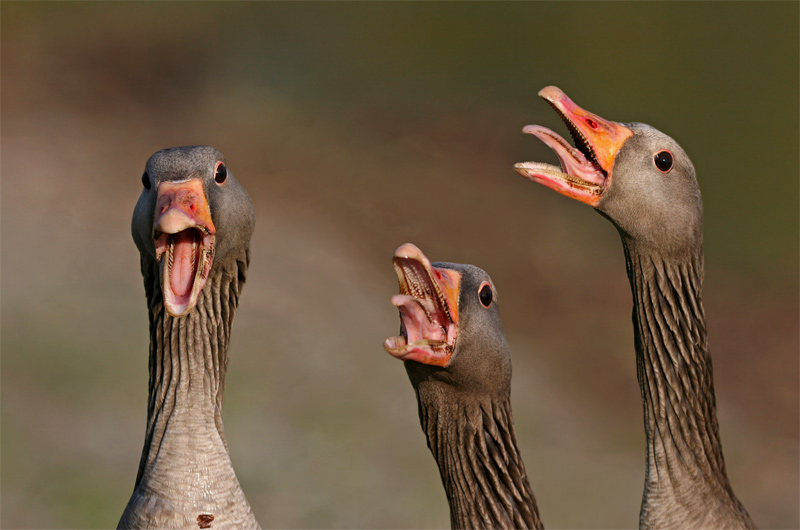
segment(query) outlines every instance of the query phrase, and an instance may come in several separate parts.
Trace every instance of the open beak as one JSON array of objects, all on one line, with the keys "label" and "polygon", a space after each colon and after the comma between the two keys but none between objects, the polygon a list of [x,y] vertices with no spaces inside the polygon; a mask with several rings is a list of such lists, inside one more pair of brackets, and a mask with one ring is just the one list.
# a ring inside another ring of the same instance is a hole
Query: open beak
[{"label": "open beak", "polygon": [[554,150],[560,161],[561,167],[539,162],[523,162],[515,164],[514,169],[523,176],[591,206],[596,206],[610,183],[615,157],[624,143],[633,133],[630,129],[619,123],[606,120],[577,106],[563,91],[553,85],[540,90],[539,95],[549,103],[563,119],[572,136],[575,146],[574,148],[561,136],[549,129],[538,125],[529,125],[523,128],[524,133],[535,135]]},{"label": "open beak", "polygon": [[178,183],[163,182],[158,185],[157,203],[153,234],[165,307],[171,316],[180,317],[188,313],[196,305],[198,296],[206,281],[213,262],[215,230],[202,182],[198,178]]},{"label": "open beak", "polygon": [[392,337],[385,341],[384,348],[392,355],[404,361],[414,361],[430,365],[447,367],[454,350],[458,329],[458,304],[461,278],[461,274],[454,270],[433,266],[426,256],[414,244],[406,243],[396,250],[393,260],[394,267],[398,278],[400,294],[392,296],[391,302],[399,309],[401,318],[401,335]]}]

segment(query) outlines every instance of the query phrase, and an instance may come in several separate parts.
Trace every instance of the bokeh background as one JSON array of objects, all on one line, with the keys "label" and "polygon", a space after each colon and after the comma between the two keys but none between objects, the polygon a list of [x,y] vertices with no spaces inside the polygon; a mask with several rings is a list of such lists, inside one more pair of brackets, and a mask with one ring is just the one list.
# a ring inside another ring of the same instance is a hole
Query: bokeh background
[{"label": "bokeh background", "polygon": [[494,277],[514,358],[513,403],[519,443],[546,526],[560,528],[635,528],[644,476],[644,441],[630,318],[632,304],[616,229],[589,208],[521,178],[511,168],[519,160],[557,161],[541,142],[520,132],[525,123],[541,123],[565,134],[559,119],[535,93],[553,83],[586,108],[614,121],[646,121],[678,139],[695,162],[705,202],[706,304],[723,444],[733,488],[762,528],[798,528],[798,157],[798,3],[783,3],[127,3],[2,2],[2,468],[0,525],[4,528],[105,528],[115,526],[133,487],[145,429],[147,374],[147,316],[136,250],[128,230],[146,159],[159,148],[202,143],[217,146],[252,197],[258,214],[251,267],[233,333],[224,418],[234,466],[260,523],[269,528],[441,528],[449,525],[445,495],[418,423],[414,394],[401,364],[384,352],[381,342],[398,331],[399,319],[388,299],[397,289],[390,256],[399,244],[411,240],[433,259],[479,264]]}]

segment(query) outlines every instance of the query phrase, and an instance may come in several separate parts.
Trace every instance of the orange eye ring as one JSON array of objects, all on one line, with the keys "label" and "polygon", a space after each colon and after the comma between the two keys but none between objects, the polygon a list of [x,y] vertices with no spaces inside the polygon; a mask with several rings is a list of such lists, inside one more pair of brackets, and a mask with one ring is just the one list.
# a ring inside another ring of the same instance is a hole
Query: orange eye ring
[{"label": "orange eye ring", "polygon": [[672,168],[674,164],[674,158],[672,154],[669,150],[661,150],[654,155],[654,163],[658,170],[664,173],[668,173]]},{"label": "orange eye ring", "polygon": [[488,281],[484,281],[480,286],[478,290],[478,296],[481,304],[484,308],[488,308],[491,304],[493,299],[493,291],[491,286]]},{"label": "orange eye ring", "polygon": [[222,161],[218,161],[216,165],[215,170],[214,179],[216,183],[221,185],[226,181],[227,177],[227,170],[226,166]]}]

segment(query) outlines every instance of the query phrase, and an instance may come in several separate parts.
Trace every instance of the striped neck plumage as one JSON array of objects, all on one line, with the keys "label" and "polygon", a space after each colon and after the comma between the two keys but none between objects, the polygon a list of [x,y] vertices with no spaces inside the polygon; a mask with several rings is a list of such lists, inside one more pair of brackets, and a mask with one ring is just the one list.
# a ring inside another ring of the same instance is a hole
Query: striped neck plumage
[{"label": "striped neck plumage", "polygon": [[420,419],[431,451],[438,465],[449,503],[452,528],[543,528],[538,510],[516,442],[509,398],[498,400],[460,399],[456,396],[447,396],[439,392],[428,392],[418,388]]},{"label": "striped neck plumage", "polygon": [[[230,334],[247,268],[247,260],[231,260],[226,266],[220,266],[210,277],[198,300],[197,306],[188,314],[182,317],[173,317],[165,310],[162,295],[156,278],[145,278],[146,292],[150,314],[150,367],[147,440],[145,450],[158,447],[158,440],[165,435],[170,419],[175,415],[187,414],[213,426],[227,451],[221,416]],[[145,467],[158,455],[156,451],[148,457],[143,455],[139,473],[140,479]]]},{"label": "striped neck plumage", "polygon": [[185,316],[173,317],[165,309],[155,270],[145,276],[146,294],[150,311],[150,368],[147,431],[134,491],[120,522],[120,528],[137,527],[166,527],[173,528],[199,525],[199,528],[259,528],[240,486],[230,459],[221,416],[230,332],[247,268],[247,255],[244,251],[240,258],[223,264],[218,262],[198,298],[197,305]]},{"label": "striped neck plumage", "polygon": [[726,471],[718,429],[711,357],[709,353],[702,296],[704,273],[702,241],[682,254],[667,256],[623,237],[628,274],[633,295],[633,318],[638,378],[643,402],[647,448],[647,466],[642,513],[643,526],[652,526],[646,522],[692,525],[692,521],[702,522],[713,507],[721,503],[724,509],[750,519],[732,491]]}]

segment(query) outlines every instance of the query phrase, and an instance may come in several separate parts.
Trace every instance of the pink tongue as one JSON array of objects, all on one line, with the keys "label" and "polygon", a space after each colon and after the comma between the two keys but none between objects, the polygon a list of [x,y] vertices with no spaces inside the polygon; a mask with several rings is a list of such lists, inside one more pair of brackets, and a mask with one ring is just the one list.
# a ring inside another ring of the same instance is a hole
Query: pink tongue
[{"label": "pink tongue", "polygon": [[185,230],[172,236],[174,244],[173,251],[173,262],[171,270],[171,286],[174,294],[180,296],[186,296],[190,295],[195,275],[195,266],[197,238],[195,237],[194,230]]},{"label": "pink tongue", "polygon": [[[432,300],[426,299],[420,300],[407,295],[398,295],[393,296],[391,301],[400,311],[407,338],[407,343],[411,344],[418,341],[427,339],[430,340],[447,341],[447,337],[442,328],[442,324],[436,321],[436,316],[443,319],[443,315],[437,310],[435,305]],[[434,321],[429,320],[426,312],[422,304],[424,304],[429,312],[434,315]]]}]

